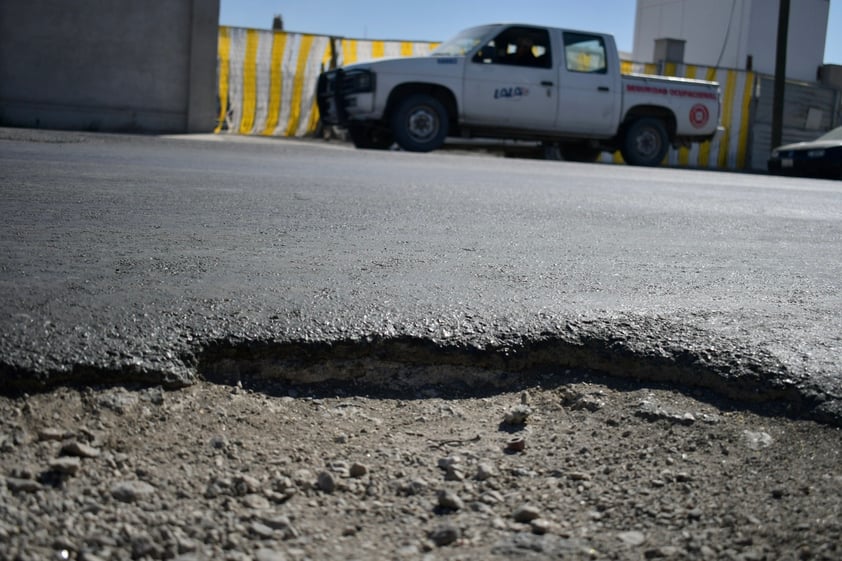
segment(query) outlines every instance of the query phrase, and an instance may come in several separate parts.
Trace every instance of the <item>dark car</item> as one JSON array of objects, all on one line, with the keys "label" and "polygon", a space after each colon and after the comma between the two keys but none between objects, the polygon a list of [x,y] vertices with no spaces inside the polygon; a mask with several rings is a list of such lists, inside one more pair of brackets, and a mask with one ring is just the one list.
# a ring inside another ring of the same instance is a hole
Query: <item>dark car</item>
[{"label": "dark car", "polygon": [[838,127],[810,142],[803,142],[781,146],[774,149],[768,162],[768,170],[772,173],[786,174],[804,176],[829,177],[842,179],[842,127]]}]

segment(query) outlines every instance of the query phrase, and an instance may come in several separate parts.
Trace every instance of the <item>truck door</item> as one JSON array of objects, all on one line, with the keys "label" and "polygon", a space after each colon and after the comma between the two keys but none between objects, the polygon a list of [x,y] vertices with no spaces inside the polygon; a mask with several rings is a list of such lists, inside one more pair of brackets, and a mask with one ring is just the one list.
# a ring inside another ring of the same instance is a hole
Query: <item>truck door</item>
[{"label": "truck door", "polygon": [[478,50],[466,64],[464,77],[463,118],[466,124],[547,130],[552,130],[555,125],[558,106],[557,90],[558,72],[554,65],[549,34],[546,29],[521,26],[513,26],[505,29]]},{"label": "truck door", "polygon": [[610,136],[615,133],[619,120],[621,94],[619,61],[614,60],[615,47],[611,44],[606,45],[606,38],[600,35],[566,31],[562,33],[563,39],[563,60],[561,65],[558,97],[557,130],[566,133],[585,133],[589,136]]}]

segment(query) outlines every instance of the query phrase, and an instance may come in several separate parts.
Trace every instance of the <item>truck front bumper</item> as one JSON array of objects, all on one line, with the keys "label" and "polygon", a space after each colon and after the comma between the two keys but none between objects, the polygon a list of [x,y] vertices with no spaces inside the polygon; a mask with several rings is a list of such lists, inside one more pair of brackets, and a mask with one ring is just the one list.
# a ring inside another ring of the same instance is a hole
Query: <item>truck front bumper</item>
[{"label": "truck front bumper", "polygon": [[375,76],[370,70],[358,69],[347,70],[341,68],[320,74],[317,86],[317,103],[323,124],[345,126],[350,120],[371,112],[374,102]]}]

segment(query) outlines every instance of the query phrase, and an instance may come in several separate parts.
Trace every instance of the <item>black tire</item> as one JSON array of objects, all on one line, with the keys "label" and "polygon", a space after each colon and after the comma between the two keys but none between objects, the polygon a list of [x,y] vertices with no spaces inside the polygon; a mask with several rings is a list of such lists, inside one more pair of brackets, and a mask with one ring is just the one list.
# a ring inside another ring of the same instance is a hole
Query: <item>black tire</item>
[{"label": "black tire", "polygon": [[431,96],[424,94],[415,94],[400,102],[393,114],[391,120],[392,131],[395,140],[401,148],[407,151],[418,152],[427,152],[438,149],[443,145],[448,133],[449,125],[447,111],[441,103]]},{"label": "black tire", "polygon": [[629,125],[626,129],[621,148],[622,156],[627,164],[639,166],[656,166],[662,163],[667,153],[669,146],[669,139],[663,122],[655,118],[640,118]]},{"label": "black tire", "polygon": [[586,144],[578,143],[574,144],[562,144],[560,148],[561,156],[565,161],[578,162],[594,162],[599,156],[601,152],[598,148],[594,148]]},{"label": "black tire", "polygon": [[389,130],[377,128],[359,123],[354,123],[349,125],[348,129],[349,137],[356,148],[361,149],[368,149],[385,150],[390,148],[394,142],[392,135]]}]

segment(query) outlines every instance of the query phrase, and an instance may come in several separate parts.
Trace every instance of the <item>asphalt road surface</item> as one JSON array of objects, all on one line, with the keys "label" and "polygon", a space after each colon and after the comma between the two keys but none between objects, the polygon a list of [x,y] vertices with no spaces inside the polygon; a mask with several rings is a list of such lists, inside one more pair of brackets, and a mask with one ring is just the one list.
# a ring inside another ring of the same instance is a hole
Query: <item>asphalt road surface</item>
[{"label": "asphalt road surface", "polygon": [[427,154],[357,151],[342,143],[230,137],[147,137],[0,129],[0,390],[32,391],[62,383],[138,382],[179,386],[200,377],[227,381],[236,377],[286,376],[304,383],[394,364],[439,364],[454,371],[452,382],[470,383],[461,367],[513,373],[560,368],[592,368],[611,374],[710,388],[732,397],[767,402],[804,416],[839,424],[842,417],[842,190],[840,182],[739,174],[514,159],[450,152]]}]

